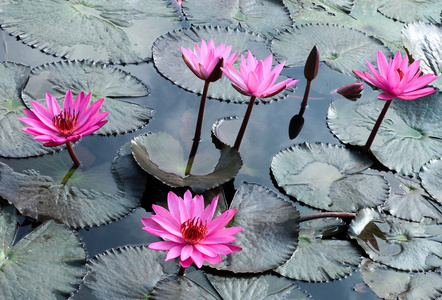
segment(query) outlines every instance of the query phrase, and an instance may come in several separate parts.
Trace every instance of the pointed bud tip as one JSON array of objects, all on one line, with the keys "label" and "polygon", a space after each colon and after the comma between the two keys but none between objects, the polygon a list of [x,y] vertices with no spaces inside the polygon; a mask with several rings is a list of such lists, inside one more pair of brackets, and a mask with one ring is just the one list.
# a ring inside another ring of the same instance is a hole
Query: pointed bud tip
[{"label": "pointed bud tip", "polygon": [[306,62],[304,70],[304,74],[305,78],[309,81],[311,81],[318,75],[320,56],[319,51],[316,45],[312,48],[312,49],[306,61]]}]

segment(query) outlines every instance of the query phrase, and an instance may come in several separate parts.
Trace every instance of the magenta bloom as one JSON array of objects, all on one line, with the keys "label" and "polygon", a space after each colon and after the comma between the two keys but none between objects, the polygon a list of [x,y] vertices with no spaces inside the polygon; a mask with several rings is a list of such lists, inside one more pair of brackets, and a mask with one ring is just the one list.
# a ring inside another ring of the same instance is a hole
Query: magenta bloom
[{"label": "magenta bloom", "polygon": [[241,57],[240,72],[231,65],[225,66],[221,69],[226,76],[233,82],[232,85],[237,91],[244,95],[253,96],[260,98],[265,98],[273,96],[277,94],[283,90],[296,84],[299,80],[295,80],[291,78],[285,80],[274,85],[274,84],[283,68],[285,62],[278,65],[272,70],[272,64],[273,58],[271,54],[263,61],[258,61],[249,50],[247,57],[247,62],[242,54]]},{"label": "magenta bloom", "polygon": [[186,268],[193,263],[200,269],[204,260],[212,264],[218,264],[221,260],[220,254],[225,255],[242,250],[237,246],[229,244],[237,239],[232,236],[243,229],[240,227],[223,228],[229,223],[237,209],[229,209],[214,220],[212,220],[218,201],[218,197],[214,197],[211,204],[204,208],[204,201],[203,196],[197,195],[193,198],[189,189],[184,195],[184,200],[173,193],[169,191],[168,198],[168,205],[170,212],[161,206],[152,205],[153,209],[156,214],[140,220],[146,226],[142,229],[166,240],[149,244],[149,248],[155,250],[169,250],[166,257],[166,261],[179,257],[182,267]]},{"label": "magenta bloom", "polygon": [[408,58],[406,54],[403,59],[398,51],[393,60],[391,57],[388,62],[384,54],[380,51],[378,51],[377,58],[377,62],[379,73],[367,60],[367,65],[370,70],[372,75],[364,71],[364,73],[353,69],[353,73],[362,79],[384,91],[377,97],[382,100],[390,100],[397,97],[406,100],[413,100],[436,92],[436,90],[432,88],[422,88],[437,78],[437,76],[430,74],[421,75],[421,71],[419,68],[420,60],[414,61],[412,64],[408,65]]},{"label": "magenta bloom", "polygon": [[104,99],[100,99],[88,108],[91,98],[91,92],[86,97],[83,91],[73,101],[71,91],[67,90],[62,110],[56,100],[51,94],[46,93],[46,98],[47,108],[35,101],[31,101],[33,108],[32,110],[24,109],[25,114],[29,117],[18,119],[30,127],[22,128],[23,131],[35,136],[34,140],[46,142],[44,145],[49,147],[58,146],[68,142],[75,142],[83,136],[89,135],[103,126],[108,121],[102,119],[108,115],[108,112],[103,112],[97,113],[103,103]]},{"label": "magenta bloom", "polygon": [[[207,44],[202,38],[200,48],[196,43],[193,51],[189,48],[186,49],[181,46],[184,61],[196,76],[205,81],[213,78],[209,76],[216,77],[209,81],[215,81],[222,77],[222,72],[216,69],[217,66],[221,58],[223,58],[223,66],[232,65],[236,60],[239,55],[235,51],[231,56],[230,54],[232,46],[227,46],[223,43],[216,47],[212,39],[211,38]],[[214,70],[218,74],[212,74]]]},{"label": "magenta bloom", "polygon": [[333,91],[331,92],[335,92],[341,95],[350,100],[356,100],[356,99],[361,97],[361,94],[364,88],[362,83],[358,81],[359,82],[352,83],[344,86]]}]

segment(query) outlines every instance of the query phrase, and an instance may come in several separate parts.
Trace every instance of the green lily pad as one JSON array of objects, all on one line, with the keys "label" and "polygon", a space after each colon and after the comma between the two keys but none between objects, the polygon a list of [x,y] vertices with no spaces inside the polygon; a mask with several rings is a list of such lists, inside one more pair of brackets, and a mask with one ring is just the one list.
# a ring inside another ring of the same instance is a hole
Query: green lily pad
[{"label": "green lily pad", "polygon": [[[383,209],[390,212],[394,216],[404,219],[419,222],[425,217],[429,217],[434,219],[441,223],[442,223],[442,206],[439,204],[432,201],[430,196],[425,191],[418,182],[398,176],[395,177],[400,183],[400,192],[392,193],[383,206]],[[438,191],[440,195],[442,191]]]},{"label": "green lily pad", "polygon": [[434,220],[429,219],[425,219],[418,223],[402,220],[392,216],[384,216],[372,209],[367,208],[360,211],[351,223],[348,231],[351,238],[356,239],[358,243],[370,257],[374,261],[402,270],[422,271],[440,267],[442,266],[442,225],[438,225]]},{"label": "green lily pad", "polygon": [[394,300],[398,299],[405,300],[420,300],[435,299],[441,296],[442,286],[442,275],[438,272],[411,273],[392,269],[384,265],[372,261],[365,258],[361,265],[361,274],[363,279],[370,288],[380,297],[387,300]]},{"label": "green lily pad", "polygon": [[303,66],[313,46],[317,46],[320,53],[320,59],[330,68],[337,71],[351,76],[353,68],[358,70],[366,68],[366,60],[375,63],[377,51],[380,50],[389,55],[388,49],[378,40],[368,36],[360,31],[336,25],[318,24],[311,24],[294,27],[276,35],[272,41],[271,45],[271,49],[278,61],[286,61],[286,66],[291,67]]},{"label": "green lily pad", "polygon": [[338,218],[328,218],[324,219],[319,219],[301,223],[298,247],[288,262],[274,270],[283,276],[298,280],[311,281],[327,281],[342,278],[350,274],[361,261],[361,256],[358,250],[352,245],[350,241],[331,239],[323,239],[325,231],[334,231],[335,228],[344,226],[345,222]]},{"label": "green lily pad", "polygon": [[431,22],[436,23],[440,22],[441,16],[442,6],[442,2],[438,0],[427,0],[423,1],[407,0],[388,0],[383,2],[381,6],[378,7],[378,11],[384,15],[390,18],[406,23],[410,23],[415,21],[426,20]]},{"label": "green lily pad", "polygon": [[15,206],[0,206],[0,247],[0,279],[1,285],[0,298],[5,299],[57,299],[61,296],[67,297],[77,289],[85,272],[85,251],[79,239],[72,230],[63,225],[58,225],[51,221],[42,224],[28,234],[15,244],[13,244],[17,228],[16,211]]},{"label": "green lily pad", "polygon": [[190,150],[185,151],[179,141],[175,140],[170,134],[164,132],[150,133],[136,137],[131,141],[132,152],[133,156],[142,169],[169,186],[176,187],[182,187],[187,186],[202,191],[216,187],[228,181],[234,177],[242,166],[242,161],[238,151],[231,147],[221,143],[221,149],[214,151],[212,143],[200,143],[192,166],[188,175],[186,169],[188,165]]},{"label": "green lily pad", "polygon": [[189,22],[194,25],[213,25],[227,27],[235,27],[239,25],[243,29],[265,35],[272,35],[277,30],[292,24],[287,10],[280,1],[268,0],[229,0],[225,1],[207,0],[202,6],[200,1],[196,0],[189,0],[183,2],[182,6],[184,15]]},{"label": "green lily pad", "polygon": [[18,157],[25,157],[36,156],[46,154],[60,149],[60,147],[46,147],[40,142],[33,141],[34,136],[22,131],[22,129],[27,126],[18,119],[26,116],[23,110],[26,106],[21,97],[21,93],[23,86],[29,78],[30,71],[30,67],[10,62],[0,62],[0,72],[3,76],[0,76],[0,139],[3,143],[0,143],[0,156],[17,158]]},{"label": "green lily pad", "polygon": [[[28,170],[21,173],[16,172],[6,165],[0,162],[0,196],[14,204],[21,213],[41,221],[52,219],[72,227],[83,227],[103,224],[122,217],[138,206],[143,194],[146,179],[145,174],[137,165],[128,149],[121,148],[111,166],[107,164],[101,165],[95,168],[82,170],[82,167],[75,171],[67,183],[63,184],[60,172],[66,172],[70,168],[60,169],[64,165],[58,164],[57,173],[52,176],[44,176],[35,170]],[[52,157],[44,158],[50,161],[45,165],[53,165]]]},{"label": "green lily pad", "polygon": [[211,293],[192,280],[186,276],[170,276],[165,278],[158,282],[154,288],[153,292],[149,295],[149,299],[156,300],[169,299],[192,300],[198,299],[205,300],[221,300],[220,297]]},{"label": "green lily pad", "polygon": [[141,1],[133,1],[127,0],[112,2],[101,0],[90,0],[86,2],[82,0],[74,0],[70,1],[58,0],[49,1],[37,0],[32,2],[26,1],[0,1],[0,21],[1,27],[12,35],[19,36],[22,41],[47,53],[71,59],[88,59],[101,62],[122,63],[134,63],[148,60],[151,56],[151,47],[154,40],[161,34],[181,26],[178,14],[168,1],[149,0]]},{"label": "green lily pad", "polygon": [[89,271],[84,280],[84,284],[91,289],[93,294],[99,299],[116,299],[149,299],[149,296],[157,282],[164,276],[178,272],[179,267],[176,260],[165,262],[166,254],[164,251],[155,251],[151,250],[145,246],[139,246],[135,247],[129,246],[116,249],[111,249],[102,254],[98,255],[89,261],[87,265]]},{"label": "green lily pad", "polygon": [[109,115],[105,118],[110,120],[101,128],[95,132],[96,134],[109,135],[121,134],[134,131],[146,125],[148,121],[152,118],[152,109],[124,101],[121,98],[144,96],[148,94],[147,88],[139,79],[120,69],[103,64],[89,61],[63,61],[43,65],[32,70],[31,75],[23,91],[23,99],[28,107],[31,108],[30,100],[37,101],[46,107],[45,93],[48,93],[57,98],[61,107],[67,90],[70,88],[75,98],[82,90],[87,94],[92,93],[91,104],[104,97],[105,99],[100,111],[108,111]]},{"label": "green lily pad", "polygon": [[241,247],[241,251],[224,256],[219,264],[210,266],[219,270],[227,270],[236,273],[256,273],[273,269],[284,263],[289,259],[297,247],[299,224],[298,225],[299,215],[297,210],[291,202],[285,200],[270,190],[260,185],[243,183],[237,190],[229,208],[236,208],[237,210],[230,226],[235,227],[241,227],[244,229],[235,235],[237,239],[234,244]]},{"label": "green lily pad", "polygon": [[442,64],[442,24],[425,24],[420,22],[418,23],[407,24],[402,30],[402,39],[404,46],[413,58],[415,60],[421,60],[420,67],[425,74],[433,74],[439,77],[429,85],[442,89]]},{"label": "green lily pad", "polygon": [[419,176],[422,180],[422,184],[424,187],[433,198],[438,201],[439,204],[442,205],[442,189],[441,191],[442,184],[442,160],[440,159],[431,161],[425,165],[424,165],[419,174]]},{"label": "green lily pad", "polygon": [[[383,164],[389,168],[405,175],[411,175],[418,172],[423,165],[428,161],[442,156],[442,93],[436,93],[411,101],[397,99],[393,100],[379,129],[370,149],[375,157]],[[363,97],[356,102],[342,101],[337,100],[331,103],[327,115],[329,129],[343,142],[353,145],[364,146],[385,102],[372,99],[368,100]]]},{"label": "green lily pad", "polygon": [[[193,49],[195,44],[200,45],[202,38],[206,41],[213,39],[216,46],[222,43],[232,46],[232,52],[242,53],[246,58],[249,49],[257,59],[264,60],[267,56],[271,54],[267,45],[267,39],[257,34],[228,28],[214,27],[205,26],[203,27],[196,27],[186,28],[170,32],[158,38],[153,45],[153,57],[155,65],[160,73],[177,85],[189,91],[197,93],[202,93],[204,82],[192,73],[192,72],[183,61],[180,47],[189,48]],[[211,83],[208,92],[208,97],[223,100],[230,102],[246,103],[250,100],[250,96],[245,96],[237,92],[231,85],[231,81],[224,75],[220,80]],[[274,96],[267,98],[258,98],[257,101],[266,102],[274,101],[283,98],[287,96],[287,92],[284,91]],[[280,76],[278,82],[287,78]],[[234,67],[238,68],[240,58]]]},{"label": "green lily pad", "polygon": [[354,212],[363,207],[374,207],[384,202],[389,192],[388,182],[381,175],[361,174],[365,169],[369,168],[372,162],[369,158],[357,152],[338,146],[327,144],[315,144],[303,143],[283,150],[272,158],[271,169],[277,183],[288,194],[302,202],[313,207],[330,211],[349,211]]}]

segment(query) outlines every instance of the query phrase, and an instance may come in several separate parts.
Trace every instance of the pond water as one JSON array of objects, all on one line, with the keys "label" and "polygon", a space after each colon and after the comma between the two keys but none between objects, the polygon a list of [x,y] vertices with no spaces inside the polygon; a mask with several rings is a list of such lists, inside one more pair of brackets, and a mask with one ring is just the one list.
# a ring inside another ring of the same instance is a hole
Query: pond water
[{"label": "pond water", "polygon": [[[303,143],[328,143],[336,145],[342,144],[330,131],[326,123],[327,112],[332,101],[350,101],[335,94],[328,94],[331,90],[355,81],[352,77],[340,74],[321,63],[318,77],[313,81],[308,106],[304,114],[304,124],[298,136],[291,140],[288,133],[290,121],[299,111],[306,83],[302,67],[286,68],[282,71],[282,75],[300,79],[294,92],[284,99],[266,104],[255,105],[240,150],[243,161],[243,167],[232,181],[224,185],[227,198],[232,197],[236,189],[244,182],[260,184],[277,193],[285,199],[297,200],[284,194],[284,190],[278,187],[270,171],[270,165],[275,154],[293,145]],[[135,137],[150,132],[166,132],[176,137],[185,136],[192,137],[196,122],[200,101],[200,95],[182,89],[160,74],[152,61],[135,64],[114,65],[139,79],[147,86],[150,95],[124,100],[154,109],[153,117],[146,126],[134,132],[112,136],[99,136],[95,135],[84,137],[74,148],[78,156],[91,161],[88,168],[110,165],[118,150]],[[87,259],[91,258],[110,249],[130,245],[146,245],[160,239],[143,231],[140,218],[150,216],[152,203],[162,202],[170,188],[153,177],[149,177],[140,206],[128,215],[108,224],[79,229],[78,234],[87,252]],[[353,272],[341,279],[318,283],[297,280],[299,287],[314,299],[339,299],[343,300],[358,299],[380,299],[362,280],[359,268],[355,267]],[[48,55],[26,45],[4,31],[0,31],[0,61],[9,61],[35,67],[52,62],[60,61],[60,58]],[[210,142],[212,125],[219,119],[234,116],[242,118],[248,105],[210,99],[206,105],[202,134],[202,142]],[[67,151],[25,159],[12,159],[0,158],[0,162],[5,163],[17,171],[29,168],[37,168],[43,175],[47,171],[43,168],[39,169],[39,162],[52,156],[56,162],[60,158],[69,162]],[[75,300],[86,299],[97,299],[89,288],[82,285],[70,298]],[[302,216],[318,211],[303,204],[295,203]],[[388,178],[393,192],[397,189],[397,182],[392,180],[391,172],[387,174],[385,168],[378,164],[380,171]],[[226,123],[227,132],[236,132],[240,124],[239,120]],[[367,87],[364,91],[364,97],[376,98],[379,93]],[[19,228],[18,238],[24,235],[31,230],[31,225]],[[328,82],[335,82],[340,84],[332,87]],[[185,189],[178,189],[179,193],[183,193]],[[187,272],[193,272],[195,268],[190,268]],[[355,248],[357,243],[353,241]]]}]

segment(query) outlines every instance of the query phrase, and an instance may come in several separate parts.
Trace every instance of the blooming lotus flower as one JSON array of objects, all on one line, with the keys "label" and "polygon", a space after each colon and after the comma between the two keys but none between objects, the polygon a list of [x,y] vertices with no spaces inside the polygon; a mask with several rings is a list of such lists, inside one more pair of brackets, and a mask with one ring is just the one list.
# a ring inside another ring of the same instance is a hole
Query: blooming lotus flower
[{"label": "blooming lotus flower", "polygon": [[234,63],[239,55],[235,51],[231,56],[230,54],[232,46],[227,46],[223,43],[215,47],[214,41],[211,38],[207,44],[202,38],[200,48],[196,43],[193,51],[189,48],[181,47],[184,61],[196,76],[205,81],[213,82],[221,78],[222,74],[219,67],[230,65]]},{"label": "blooming lotus flower", "polygon": [[364,73],[353,69],[353,73],[362,79],[384,91],[377,97],[382,100],[390,100],[397,97],[406,100],[413,100],[436,92],[436,90],[432,88],[422,88],[436,79],[437,76],[430,74],[421,75],[421,71],[419,68],[420,60],[416,60],[412,64],[408,65],[408,58],[406,54],[403,59],[399,51],[398,53],[387,62],[385,55],[380,51],[378,51],[377,58],[377,64],[379,72],[367,61],[367,65],[370,70],[372,75],[364,71]]},{"label": "blooming lotus flower", "polygon": [[242,54],[241,57],[240,71],[236,70],[232,65],[228,65],[221,68],[223,72],[232,82],[232,86],[239,92],[244,95],[253,96],[260,98],[265,98],[274,96],[283,90],[296,84],[299,80],[295,80],[291,78],[285,80],[274,85],[278,77],[284,66],[285,62],[278,65],[273,69],[272,68],[273,55],[269,55],[264,61],[258,61],[248,50],[247,61]]},{"label": "blooming lotus flower", "polygon": [[184,195],[184,200],[173,193],[169,191],[168,198],[168,203],[169,211],[160,206],[152,205],[155,215],[141,219],[142,223],[146,226],[142,229],[166,240],[149,244],[149,248],[155,250],[169,250],[165,260],[167,261],[179,257],[182,268],[186,268],[193,263],[199,268],[201,268],[204,260],[215,265],[221,261],[220,254],[225,255],[242,250],[237,246],[229,244],[237,239],[232,236],[243,229],[240,227],[223,228],[229,223],[237,209],[229,209],[212,221],[219,197],[215,197],[210,204],[205,209],[203,196],[196,195],[193,199],[191,193],[188,189]]}]

